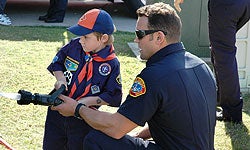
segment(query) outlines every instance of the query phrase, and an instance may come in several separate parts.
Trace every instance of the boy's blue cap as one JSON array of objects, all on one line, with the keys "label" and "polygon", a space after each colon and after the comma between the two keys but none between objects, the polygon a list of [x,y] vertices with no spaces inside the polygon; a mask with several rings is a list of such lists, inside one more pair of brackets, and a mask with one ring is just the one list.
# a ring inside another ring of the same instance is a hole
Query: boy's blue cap
[{"label": "boy's blue cap", "polygon": [[88,11],[79,19],[78,24],[72,26],[67,29],[72,33],[76,35],[81,36],[89,34],[93,32],[98,32],[103,34],[107,34],[109,35],[113,33],[115,29],[114,30],[114,25],[111,17],[106,11],[98,9],[92,9]]}]

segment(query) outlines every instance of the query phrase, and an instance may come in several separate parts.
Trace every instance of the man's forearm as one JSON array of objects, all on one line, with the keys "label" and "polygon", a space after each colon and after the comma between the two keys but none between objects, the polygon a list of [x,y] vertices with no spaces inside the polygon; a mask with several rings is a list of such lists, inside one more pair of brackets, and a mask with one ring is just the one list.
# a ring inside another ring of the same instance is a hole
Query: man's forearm
[{"label": "man's forearm", "polygon": [[134,129],[134,128],[138,126],[138,125],[131,121],[129,119],[117,112],[115,113],[103,112],[96,110],[94,110],[88,107],[84,106],[79,107],[80,103],[69,97],[62,95],[58,97],[64,101],[62,104],[50,108],[53,110],[56,110],[61,114],[64,116],[74,116],[76,113],[79,118],[78,113],[81,117],[81,118],[85,120],[89,125],[95,129],[100,131],[108,135],[113,138],[118,139],[122,137],[127,133]]},{"label": "man's forearm", "polygon": [[[81,107],[79,111],[80,116],[93,128],[102,132],[114,138],[120,138],[119,129],[119,123],[115,120],[114,119],[114,114],[108,112],[104,112],[93,110],[89,108],[85,107]],[[124,134],[126,134],[125,132]]]}]

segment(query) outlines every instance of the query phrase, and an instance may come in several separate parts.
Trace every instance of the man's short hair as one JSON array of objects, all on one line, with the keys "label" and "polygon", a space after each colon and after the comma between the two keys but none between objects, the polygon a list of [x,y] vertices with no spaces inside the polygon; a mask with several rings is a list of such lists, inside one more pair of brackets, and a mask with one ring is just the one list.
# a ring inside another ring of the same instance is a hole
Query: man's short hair
[{"label": "man's short hair", "polygon": [[140,17],[144,16],[148,17],[148,29],[153,30],[159,30],[166,31],[167,33],[166,38],[171,40],[175,40],[180,41],[182,22],[181,24],[181,20],[174,8],[169,5],[162,2],[159,3],[155,3],[150,5],[146,5],[138,9],[136,13],[137,13],[138,17]]}]

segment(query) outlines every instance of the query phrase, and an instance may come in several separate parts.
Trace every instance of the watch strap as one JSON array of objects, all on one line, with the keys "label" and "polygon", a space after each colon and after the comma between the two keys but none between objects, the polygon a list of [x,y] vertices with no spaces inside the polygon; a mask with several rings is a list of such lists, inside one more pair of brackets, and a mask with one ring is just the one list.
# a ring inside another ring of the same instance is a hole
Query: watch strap
[{"label": "watch strap", "polygon": [[79,113],[79,111],[82,105],[83,106],[87,106],[85,104],[79,103],[76,107],[75,109],[74,116],[78,118],[78,119],[82,119]]}]

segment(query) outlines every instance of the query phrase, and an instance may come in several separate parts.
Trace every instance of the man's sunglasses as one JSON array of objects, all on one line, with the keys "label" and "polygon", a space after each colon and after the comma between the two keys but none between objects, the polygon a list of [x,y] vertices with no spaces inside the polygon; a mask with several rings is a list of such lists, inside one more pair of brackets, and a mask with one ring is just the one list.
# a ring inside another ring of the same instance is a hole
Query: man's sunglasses
[{"label": "man's sunglasses", "polygon": [[150,34],[160,31],[162,31],[166,36],[167,32],[160,30],[136,30],[135,33],[138,39],[141,39],[147,35]]}]

